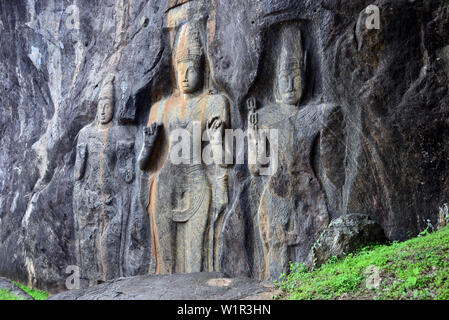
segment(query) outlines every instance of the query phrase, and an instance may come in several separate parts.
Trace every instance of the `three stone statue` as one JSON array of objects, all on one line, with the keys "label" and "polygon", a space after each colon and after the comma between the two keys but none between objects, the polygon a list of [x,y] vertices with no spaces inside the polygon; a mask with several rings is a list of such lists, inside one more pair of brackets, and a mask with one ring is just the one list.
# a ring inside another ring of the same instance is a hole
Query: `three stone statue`
[{"label": "three stone statue", "polygon": [[[140,199],[140,206],[148,217],[149,257],[147,272],[162,274],[219,271],[219,252],[220,236],[230,199],[228,181],[231,168],[223,162],[225,129],[231,129],[231,116],[230,103],[225,94],[212,93],[205,78],[207,60],[201,37],[201,28],[196,23],[185,23],[178,31],[173,59],[176,83],[171,93],[151,106],[147,124],[140,133],[129,127],[113,124],[113,77],[105,81],[99,96],[97,120],[79,132],[74,173],[75,182],[73,206],[79,240],[77,244],[78,262],[82,274],[90,283],[107,280],[128,274],[124,260],[127,244],[124,238],[130,228],[129,211],[136,199]],[[282,30],[271,103],[261,103],[255,98],[248,98],[248,167],[250,175],[250,208],[254,223],[253,233],[257,243],[253,258],[257,277],[263,279],[276,279],[288,270],[289,261],[309,262],[312,258],[310,254],[313,243],[329,223],[325,194],[310,160],[316,138],[326,125],[327,118],[336,107],[326,104],[300,105],[306,91],[305,66],[305,54],[302,46],[301,31],[286,25]],[[179,130],[185,133],[193,147],[179,153]],[[134,144],[141,136],[142,145],[136,162]],[[262,134],[271,130],[275,132],[276,141]],[[139,195],[134,194],[132,186],[134,179],[138,184]],[[269,160],[263,163],[259,159],[262,153]],[[205,161],[208,155],[213,161]],[[172,160],[181,158],[180,163]]]}]

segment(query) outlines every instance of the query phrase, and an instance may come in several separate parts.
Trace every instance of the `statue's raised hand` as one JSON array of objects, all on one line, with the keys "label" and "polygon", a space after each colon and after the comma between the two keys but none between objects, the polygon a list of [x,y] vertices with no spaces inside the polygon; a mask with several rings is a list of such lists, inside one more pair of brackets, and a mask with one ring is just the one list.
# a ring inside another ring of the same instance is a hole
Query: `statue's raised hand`
[{"label": "statue's raised hand", "polygon": [[149,126],[143,128],[143,144],[138,160],[139,166],[141,170],[146,170],[150,162],[151,157],[154,147],[155,143],[160,131],[163,127],[163,123],[153,123]]},{"label": "statue's raised hand", "polygon": [[207,130],[210,141],[213,144],[221,144],[223,135],[224,133],[224,123],[220,118],[216,117],[214,117],[207,122]]},{"label": "statue's raised hand", "polygon": [[163,123],[155,123],[157,122],[153,123],[149,126],[143,128],[143,132],[144,146],[149,147],[153,146],[158,136],[160,131],[163,127]]}]

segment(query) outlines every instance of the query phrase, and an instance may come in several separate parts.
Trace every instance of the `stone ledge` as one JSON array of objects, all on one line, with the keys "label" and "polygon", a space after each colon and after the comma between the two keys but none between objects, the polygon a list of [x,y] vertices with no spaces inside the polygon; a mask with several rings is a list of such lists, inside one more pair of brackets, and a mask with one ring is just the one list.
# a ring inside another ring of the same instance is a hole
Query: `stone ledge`
[{"label": "stone ledge", "polygon": [[267,300],[271,299],[274,293],[274,287],[267,286],[264,282],[247,278],[227,278],[223,273],[193,273],[189,274],[155,275],[138,276],[113,280],[85,289],[67,291],[50,297],[49,300],[235,300],[246,299],[250,297],[258,297],[258,299]]}]

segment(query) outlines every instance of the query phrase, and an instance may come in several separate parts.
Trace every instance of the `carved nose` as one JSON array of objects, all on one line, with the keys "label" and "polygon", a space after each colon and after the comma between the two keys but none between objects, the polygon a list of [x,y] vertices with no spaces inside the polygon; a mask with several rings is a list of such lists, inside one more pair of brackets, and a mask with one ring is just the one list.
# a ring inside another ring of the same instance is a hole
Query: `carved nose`
[{"label": "carved nose", "polygon": [[293,92],[294,90],[293,79],[290,79],[288,82],[288,92]]}]

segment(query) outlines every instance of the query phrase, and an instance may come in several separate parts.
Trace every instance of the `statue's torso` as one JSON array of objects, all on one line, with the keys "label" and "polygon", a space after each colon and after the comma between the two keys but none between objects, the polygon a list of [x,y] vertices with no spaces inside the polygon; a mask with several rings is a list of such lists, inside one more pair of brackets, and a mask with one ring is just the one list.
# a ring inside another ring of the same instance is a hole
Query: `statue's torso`
[{"label": "statue's torso", "polygon": [[[276,106],[261,108],[258,114],[258,128],[278,129],[278,139],[279,147],[277,171],[272,175],[261,180],[264,185],[258,208],[258,218],[262,239],[265,244],[266,256],[265,277],[275,278],[287,270],[288,260],[306,262],[312,243],[304,240],[309,239],[315,239],[328,223],[328,216],[324,196],[312,164],[313,160],[314,145],[321,131],[325,125],[325,115],[328,108],[324,105],[310,105],[293,112],[283,112],[279,110],[276,115]],[[310,232],[316,233],[311,237]]]},{"label": "statue's torso", "polygon": [[[207,94],[203,94],[185,101],[176,96],[170,97],[154,106],[154,114],[150,116],[150,122],[163,122],[163,136],[159,138],[162,145],[158,160],[157,171],[150,174],[150,180],[155,179],[153,185],[154,192],[150,192],[150,216],[154,217],[158,246],[158,258],[156,270],[163,273],[182,272],[197,272],[202,270],[205,257],[204,239],[208,237],[206,230],[213,204],[212,177],[214,170],[214,164],[207,165],[202,162],[201,152],[209,142],[201,139],[206,130],[207,121],[215,116],[222,117],[225,105],[220,103],[224,98]],[[180,141],[178,136],[170,137],[178,129],[183,130],[189,149],[183,157],[179,157],[179,147]],[[183,163],[174,163],[173,158],[181,159]],[[198,146],[199,150],[194,156],[194,146]]]},{"label": "statue's torso", "polygon": [[[213,173],[214,164],[205,164],[202,160],[202,152],[209,141],[202,141],[202,136],[207,137],[206,131],[207,121],[214,117],[222,117],[225,107],[222,103],[223,97],[219,96],[215,96],[205,93],[186,101],[181,101],[176,96],[169,98],[160,104],[157,117],[163,121],[166,145],[164,147],[166,150],[161,154],[166,154],[163,164],[158,174],[158,182],[159,188],[162,188],[165,195],[171,194],[171,197],[164,196],[165,201],[170,201],[170,210],[176,212],[188,210],[194,210],[199,206],[198,201],[203,201],[204,195],[208,193],[210,188],[210,180],[209,175]],[[172,140],[171,135],[174,131],[179,129],[183,130],[188,137],[189,151],[183,154],[182,163],[173,163],[173,159],[181,160],[179,149],[180,139],[176,134]]]}]

